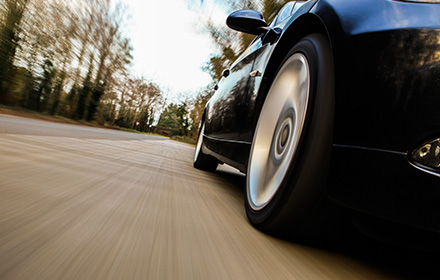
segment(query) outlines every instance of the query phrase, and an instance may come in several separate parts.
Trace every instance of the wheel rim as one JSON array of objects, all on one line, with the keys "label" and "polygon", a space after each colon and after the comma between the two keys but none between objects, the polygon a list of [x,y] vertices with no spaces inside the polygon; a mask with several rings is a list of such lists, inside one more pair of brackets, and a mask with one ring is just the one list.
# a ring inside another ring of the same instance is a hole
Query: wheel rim
[{"label": "wheel rim", "polygon": [[200,131],[196,146],[194,158],[194,162],[196,161],[198,157],[202,147],[205,124],[203,122],[201,129],[200,127]]},{"label": "wheel rim", "polygon": [[248,166],[247,187],[247,197],[250,207],[254,210],[258,211],[265,207],[272,199],[278,190],[288,171],[289,167],[296,152],[303,128],[309,98],[310,80],[309,68],[306,57],[302,54],[296,53],[289,58],[283,65],[276,77],[269,91],[262,109],[255,132]]}]

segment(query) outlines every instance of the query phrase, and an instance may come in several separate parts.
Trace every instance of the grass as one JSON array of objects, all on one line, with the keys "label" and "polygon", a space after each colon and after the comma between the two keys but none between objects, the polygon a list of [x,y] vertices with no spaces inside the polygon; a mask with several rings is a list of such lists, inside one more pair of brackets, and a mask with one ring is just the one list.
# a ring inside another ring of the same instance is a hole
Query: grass
[{"label": "grass", "polygon": [[189,144],[194,145],[196,144],[196,140],[190,137],[186,136],[172,136],[169,138],[176,141],[183,142]]},{"label": "grass", "polygon": [[120,127],[118,126],[114,126],[111,128],[127,132],[142,134],[157,136],[163,137],[165,138],[169,138],[169,137],[162,135],[154,133],[147,132],[143,132],[132,129]]}]

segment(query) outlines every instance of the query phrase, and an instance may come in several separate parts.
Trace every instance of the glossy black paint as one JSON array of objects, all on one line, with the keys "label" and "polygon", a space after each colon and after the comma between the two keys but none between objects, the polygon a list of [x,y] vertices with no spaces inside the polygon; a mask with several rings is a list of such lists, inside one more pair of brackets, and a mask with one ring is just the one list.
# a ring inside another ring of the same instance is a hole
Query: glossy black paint
[{"label": "glossy black paint", "polygon": [[[318,1],[298,2],[292,6],[291,15],[280,22],[274,21],[269,27],[282,29],[282,34],[276,43],[264,43],[264,35],[259,36],[231,68],[230,76],[221,80],[218,91],[209,102],[206,109],[206,152],[236,167],[245,172],[256,122],[266,92],[284,54],[307,32],[321,32],[327,36],[332,46],[336,80],[335,124],[333,158],[329,190],[333,200],[353,209],[400,223],[434,231],[440,232],[440,177],[415,169],[407,159],[412,150],[431,139],[440,137],[440,5],[388,0],[324,0]],[[248,74],[257,70],[263,75],[252,77]]]},{"label": "glossy black paint", "polygon": [[331,176],[331,199],[352,209],[399,223],[440,232],[440,193],[439,178],[419,170],[409,165],[405,155],[383,151],[344,147],[334,147],[334,153],[339,156],[334,156],[330,172]]},{"label": "glossy black paint", "polygon": [[320,15],[328,28],[334,49],[334,54],[337,67],[337,100],[335,142],[339,144],[385,149],[396,151],[407,152],[435,135],[440,135],[439,111],[440,99],[439,85],[440,57],[439,37],[440,33],[440,4],[418,4],[394,1],[384,1],[380,0],[368,1],[368,5],[362,5],[363,1],[336,1],[321,1],[312,11]]},{"label": "glossy black paint", "polygon": [[[339,96],[340,103],[338,108],[336,138],[336,143],[365,147],[377,148],[394,151],[407,152],[431,138],[440,135],[440,66],[439,59],[440,49],[439,44],[440,30],[432,30],[423,28],[387,31],[353,36],[348,42],[347,52],[352,60],[345,63],[345,71],[341,73],[347,81],[339,86],[340,90],[346,96]],[[351,130],[349,134],[345,133],[347,129]]]},{"label": "glossy black paint", "polygon": [[257,11],[253,10],[239,10],[229,15],[226,22],[228,26],[232,29],[243,32],[256,35],[264,34],[264,29],[267,25],[261,13]]},{"label": "glossy black paint", "polygon": [[219,82],[217,91],[209,102],[206,112],[206,134],[210,135],[213,137],[229,140],[237,140],[239,137],[239,133],[243,128],[243,123],[244,117],[248,109],[246,105],[246,95],[241,93],[248,92],[248,82],[250,77],[249,73],[252,71],[253,57],[251,56],[247,56],[236,64],[231,67],[228,75]]}]

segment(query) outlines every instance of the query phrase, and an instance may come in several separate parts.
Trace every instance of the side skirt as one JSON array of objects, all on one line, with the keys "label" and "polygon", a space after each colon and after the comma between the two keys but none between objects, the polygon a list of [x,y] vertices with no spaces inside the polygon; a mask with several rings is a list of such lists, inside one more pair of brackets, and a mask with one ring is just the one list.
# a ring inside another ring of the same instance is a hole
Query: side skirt
[{"label": "side skirt", "polygon": [[240,170],[241,172],[246,173],[248,160],[251,146],[251,143],[246,142],[223,139],[216,138],[204,135],[204,140],[203,153],[210,155],[216,158],[223,163],[230,165]]}]

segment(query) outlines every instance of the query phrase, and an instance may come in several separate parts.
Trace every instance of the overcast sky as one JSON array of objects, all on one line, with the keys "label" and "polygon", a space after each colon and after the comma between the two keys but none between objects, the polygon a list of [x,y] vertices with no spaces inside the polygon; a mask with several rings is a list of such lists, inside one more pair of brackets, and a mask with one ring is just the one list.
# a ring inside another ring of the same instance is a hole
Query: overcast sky
[{"label": "overcast sky", "polygon": [[183,99],[187,95],[194,94],[198,89],[207,85],[211,79],[209,75],[200,69],[209,59],[211,54],[215,52],[215,48],[208,34],[202,32],[202,17],[207,14],[212,14],[219,22],[226,22],[226,15],[209,1],[204,1],[203,6],[199,5],[198,0],[193,1],[189,8],[186,0],[123,0],[128,6],[131,17],[129,21],[128,32],[134,48],[134,57],[133,72],[138,76],[142,75],[162,86],[168,93],[169,101],[176,102]]}]

